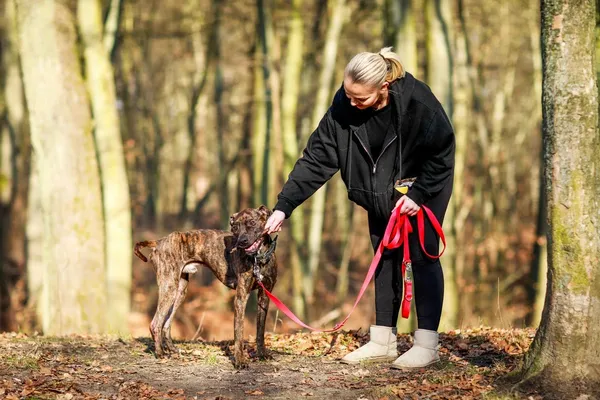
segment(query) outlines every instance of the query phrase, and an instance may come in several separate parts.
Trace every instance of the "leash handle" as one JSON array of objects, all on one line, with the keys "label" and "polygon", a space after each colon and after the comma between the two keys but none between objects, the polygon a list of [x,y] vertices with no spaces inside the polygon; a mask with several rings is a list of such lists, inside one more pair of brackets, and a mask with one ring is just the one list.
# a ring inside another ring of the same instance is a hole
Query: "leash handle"
[{"label": "leash handle", "polygon": [[[442,228],[439,222],[431,210],[425,206],[421,206],[421,208],[424,212],[420,210],[417,214],[417,219],[419,239],[420,244],[423,251],[427,256],[434,259],[438,259],[442,256],[445,251],[447,246],[445,236]],[[424,241],[425,230],[424,221],[424,214],[425,212],[434,229],[439,236],[443,244],[443,248],[439,255],[434,256],[428,253],[425,248]]]},{"label": "leash handle", "polygon": [[[402,318],[408,318],[410,311],[410,305],[413,298],[413,291],[412,266],[408,241],[409,234],[414,230],[406,214],[400,214],[400,209],[396,209],[392,212],[383,237],[372,260],[363,283],[352,308],[345,318],[331,329],[319,329],[311,327],[303,322],[280,300],[267,289],[262,282],[256,281],[276,307],[297,324],[312,331],[326,333],[334,332],[340,330],[345,324],[354,311],[372,279],[381,258],[384,248],[393,249],[397,248],[404,244],[402,268],[404,286],[404,292],[402,304]],[[435,216],[426,206],[422,206],[417,215],[417,221],[419,233],[419,241],[424,252],[431,258],[439,258],[443,253],[446,247],[446,243],[442,228]],[[425,251],[424,244],[424,214],[425,212],[444,243],[444,250],[437,256],[432,256]]]}]

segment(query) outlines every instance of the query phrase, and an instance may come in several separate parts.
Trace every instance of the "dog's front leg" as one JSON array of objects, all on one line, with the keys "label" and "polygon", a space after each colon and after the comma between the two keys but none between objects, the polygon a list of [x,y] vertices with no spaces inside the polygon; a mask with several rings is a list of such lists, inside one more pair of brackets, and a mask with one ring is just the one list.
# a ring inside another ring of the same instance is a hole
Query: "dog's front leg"
[{"label": "dog's front leg", "polygon": [[257,302],[258,302],[257,317],[257,335],[256,339],[257,343],[257,354],[259,358],[264,359],[267,357],[264,340],[266,319],[268,309],[269,305],[269,299],[263,289],[259,287],[258,291]]},{"label": "dog's front leg", "polygon": [[244,340],[243,331],[245,311],[249,294],[249,289],[244,279],[240,279],[236,292],[234,304],[234,366],[239,369],[247,367],[247,359],[244,353],[243,338]]}]

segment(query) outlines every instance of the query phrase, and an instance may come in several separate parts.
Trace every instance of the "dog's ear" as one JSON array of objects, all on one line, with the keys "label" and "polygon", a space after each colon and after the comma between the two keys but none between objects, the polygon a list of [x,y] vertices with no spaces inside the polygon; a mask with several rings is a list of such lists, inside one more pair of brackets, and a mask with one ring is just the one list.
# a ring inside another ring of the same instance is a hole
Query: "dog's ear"
[{"label": "dog's ear", "polygon": [[258,209],[260,212],[264,214],[267,218],[272,214],[272,210],[263,205],[261,205]]},{"label": "dog's ear", "polygon": [[235,213],[230,216],[230,221],[229,219],[230,226],[232,226],[236,218],[239,213]]}]

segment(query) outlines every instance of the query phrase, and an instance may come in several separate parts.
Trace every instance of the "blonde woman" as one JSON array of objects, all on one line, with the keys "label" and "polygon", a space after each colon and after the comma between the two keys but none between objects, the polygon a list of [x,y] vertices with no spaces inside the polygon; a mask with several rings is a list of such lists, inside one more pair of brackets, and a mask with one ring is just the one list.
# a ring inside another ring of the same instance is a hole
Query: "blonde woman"
[{"label": "blonde woman", "polygon": [[[345,68],[343,85],[337,92],[329,109],[309,139],[302,156],[296,163],[280,193],[272,215],[267,222],[266,229],[268,233],[280,231],[283,221],[299,206],[339,170],[348,191],[348,198],[367,211],[372,245],[376,250],[393,209],[400,206],[400,212],[414,217],[422,205],[429,206],[441,224],[452,192],[454,166],[455,140],[452,126],[441,105],[428,86],[405,71],[397,55],[388,46],[377,53],[363,52],[353,57]],[[341,362],[353,364],[369,360],[395,360],[391,366],[398,368],[420,368],[439,361],[437,331],[441,315],[444,286],[442,268],[439,260],[433,260],[423,253],[418,243],[418,235],[412,234],[409,243],[413,267],[414,288],[418,325],[412,348],[398,358],[396,342],[396,327],[402,296],[402,276],[400,268],[402,249],[385,252],[375,274],[375,325],[370,326],[370,342],[344,357]],[[428,254],[438,254],[439,239],[431,226],[425,225],[425,246]],[[407,193],[403,196],[393,188],[397,180],[415,178]]]}]

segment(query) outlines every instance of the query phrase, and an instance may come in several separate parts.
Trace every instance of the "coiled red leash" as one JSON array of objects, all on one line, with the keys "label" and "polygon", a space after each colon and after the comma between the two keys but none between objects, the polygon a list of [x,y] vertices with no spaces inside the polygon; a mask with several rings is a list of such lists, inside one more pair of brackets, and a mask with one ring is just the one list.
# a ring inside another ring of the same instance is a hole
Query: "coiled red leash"
[{"label": "coiled red leash", "polygon": [[[402,271],[404,287],[401,311],[403,319],[409,317],[413,292],[412,265],[410,258],[410,250],[408,244],[408,238],[413,229],[408,216],[400,213],[400,208],[395,208],[391,215],[384,234],[371,263],[354,305],[348,315],[331,329],[324,330],[311,327],[303,322],[284,304],[274,295],[266,289],[260,280],[256,280],[266,294],[276,306],[280,310],[292,320],[299,325],[310,330],[318,332],[334,332],[341,329],[354,311],[372,279],[380,260],[384,249],[396,249],[404,244],[403,253]],[[446,240],[441,226],[430,209],[422,205],[417,214],[417,221],[419,240],[423,252],[430,258],[440,258],[446,248]],[[439,255],[434,256],[427,253],[424,244],[424,214],[426,214],[436,232],[439,236],[444,246]]]}]

